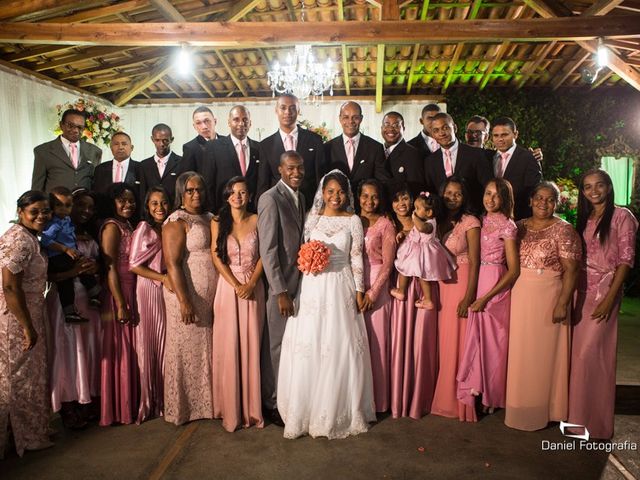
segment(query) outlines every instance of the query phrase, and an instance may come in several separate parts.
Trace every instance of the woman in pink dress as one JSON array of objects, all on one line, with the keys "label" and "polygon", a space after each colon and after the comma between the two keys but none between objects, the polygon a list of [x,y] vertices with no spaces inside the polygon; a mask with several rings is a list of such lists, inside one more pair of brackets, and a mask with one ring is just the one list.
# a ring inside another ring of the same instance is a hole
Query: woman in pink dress
[{"label": "woman in pink dress", "polygon": [[47,257],[42,254],[37,236],[45,227],[51,216],[48,196],[38,191],[29,191],[20,196],[17,202],[18,222],[8,229],[0,238],[0,460],[4,457],[11,427],[17,453],[22,456],[25,450],[39,450],[53,445],[48,438],[50,411],[47,369],[47,350],[45,334],[45,319],[44,294],[47,269]]},{"label": "woman in pink dress", "polygon": [[108,289],[103,306],[103,333],[101,374],[101,411],[100,426],[108,426],[114,423],[129,424],[134,421],[138,398],[139,385],[136,352],[136,326],[138,322],[136,295],[135,275],[129,271],[129,257],[133,231],[130,221],[136,210],[136,201],[132,187],[123,183],[113,185],[109,193],[112,211],[112,215],[104,221],[100,233],[100,243],[107,276]]},{"label": "woman in pink dress", "polygon": [[432,414],[473,422],[477,421],[475,407],[460,402],[457,397],[457,375],[464,351],[468,311],[469,307],[476,299],[480,261],[480,220],[467,212],[468,195],[461,180],[450,176],[441,188],[447,214],[438,224],[438,233],[446,248],[455,256],[458,268],[453,279],[439,282],[441,304],[438,317],[438,345],[439,369],[431,411]]},{"label": "woman in pink dress", "polygon": [[[89,322],[81,324],[70,324],[65,322],[61,304],[54,285],[47,294],[47,308],[52,338],[51,401],[54,412],[59,412],[66,427],[76,429],[85,427],[88,420],[95,416],[97,418],[99,410],[101,345],[101,320],[99,311],[89,307],[89,298],[85,288],[78,279],[74,282],[75,290],[75,308],[83,318],[87,318]],[[56,274],[56,277],[68,276],[72,277],[82,274],[94,274],[98,272],[99,246],[91,234],[95,211],[95,198],[91,192],[81,189],[73,192],[73,204],[71,219],[75,228],[78,250],[82,255],[82,259],[76,262],[72,270]]]},{"label": "woman in pink dress", "polygon": [[578,207],[578,231],[582,237],[585,248],[585,261],[578,280],[578,292],[573,321],[569,397],[569,422],[585,426],[593,438],[610,439],[613,435],[616,376],[617,320],[622,294],[622,284],[634,263],[636,238],[638,222],[629,210],[614,206],[614,193],[611,177],[602,170],[592,170],[585,174],[580,183],[581,192]]},{"label": "woman in pink dress", "polygon": [[263,429],[264,423],[261,404],[260,347],[265,310],[264,286],[261,279],[263,270],[259,252],[257,228],[257,215],[247,211],[250,199],[247,183],[244,177],[232,177],[225,186],[222,194],[223,202],[218,215],[211,223],[213,263],[222,278],[219,279],[214,302],[213,349],[212,371],[213,377],[213,400],[214,418],[222,418],[223,429],[232,432],[240,426],[247,428],[253,425]]},{"label": "woman in pink dress", "polygon": [[483,197],[483,203],[486,214],[482,219],[481,238],[481,264],[479,273],[477,299],[470,307],[464,351],[457,377],[458,383],[457,396],[460,401],[471,407],[475,406],[476,396],[482,395],[483,413],[493,413],[495,408],[505,408],[505,397],[509,328],[510,290],[519,274],[519,256],[516,240],[517,228],[512,219],[514,201],[512,188],[509,182],[500,177],[487,182]]},{"label": "woman in pink dress", "polygon": [[559,198],[559,190],[553,182],[542,182],[533,189],[531,196],[532,217],[517,222],[521,272],[512,290],[509,339],[505,424],[512,428],[529,431],[545,428],[550,421],[562,421],[567,419],[570,346],[570,321],[571,305],[581,258],[581,247],[578,235],[570,224],[554,216],[555,209]]},{"label": "woman in pink dress", "polygon": [[[437,372],[437,311],[416,308],[415,304],[422,292],[419,284],[414,278],[408,287],[406,301],[392,299],[391,316],[391,370],[390,374],[391,392],[391,413],[393,418],[408,416],[417,420],[430,411],[435,387]],[[392,206],[397,233],[408,234],[413,227],[411,194],[407,188],[401,188],[392,195]],[[437,304],[437,286],[432,286],[432,298]]]},{"label": "woman in pink dress", "polygon": [[136,289],[139,323],[136,329],[136,349],[140,383],[140,397],[136,423],[140,424],[148,419],[161,416],[163,412],[164,352],[166,318],[163,294],[163,288],[172,289],[169,277],[164,273],[165,269],[162,252],[162,226],[169,213],[169,201],[165,190],[159,186],[150,188],[145,198],[143,214],[144,220],[139,223],[133,234],[129,263],[130,270],[137,275]]},{"label": "woman in pink dress", "polygon": [[168,273],[174,292],[164,289],[166,312],[165,374],[164,381],[164,417],[166,421],[179,425],[196,419],[213,418],[212,387],[212,332],[213,302],[218,278],[211,257],[211,214],[204,209],[207,201],[203,178],[195,172],[190,171],[180,175],[176,182],[175,210],[167,219],[162,230],[162,247]]},{"label": "woman in pink dress", "polygon": [[368,337],[373,377],[375,407],[377,412],[388,411],[390,404],[391,328],[391,298],[389,294],[389,281],[396,250],[394,225],[384,215],[385,211],[382,205],[382,188],[378,181],[372,179],[361,182],[357,191],[360,210],[360,217],[365,235],[364,268],[365,293],[363,307],[364,319]]}]

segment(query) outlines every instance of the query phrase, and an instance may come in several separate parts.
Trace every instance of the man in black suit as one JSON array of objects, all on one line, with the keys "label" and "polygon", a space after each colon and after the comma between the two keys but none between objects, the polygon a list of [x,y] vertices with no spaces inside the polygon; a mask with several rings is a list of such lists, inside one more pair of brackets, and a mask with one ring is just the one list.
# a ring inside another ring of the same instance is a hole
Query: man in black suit
[{"label": "man in black suit", "polygon": [[99,213],[105,214],[105,207],[109,202],[106,197],[111,186],[115,183],[125,183],[129,184],[134,188],[139,212],[144,198],[140,198],[140,163],[130,158],[133,148],[130,136],[124,132],[117,132],[111,138],[110,147],[114,160],[101,163],[95,169],[92,185],[92,189],[97,195]]},{"label": "man in black suit", "polygon": [[216,130],[217,120],[211,109],[205,106],[200,106],[195,109],[192,115],[193,126],[198,135],[194,138],[182,146],[182,159],[184,171],[196,170],[199,161],[201,161],[207,142],[217,138]]},{"label": "man in black suit", "polygon": [[304,195],[307,210],[311,207],[317,186],[326,169],[322,138],[315,133],[297,126],[296,121],[300,111],[299,102],[296,96],[291,94],[282,94],[277,100],[275,109],[279,124],[279,130],[260,142],[259,156],[260,160],[258,178],[258,197],[267,190],[275,185],[280,180],[280,174],[278,170],[281,154],[287,151],[297,151],[304,159],[305,176],[300,191]]},{"label": "man in black suit", "polygon": [[247,108],[241,105],[236,105],[230,110],[228,120],[230,135],[226,137],[219,137],[215,140],[207,142],[204,154],[196,170],[204,176],[211,211],[216,212],[222,205],[222,194],[226,183],[233,177],[242,175],[246,178],[249,191],[251,195],[250,210],[255,211],[255,199],[258,179],[259,157],[259,143],[249,138],[248,134],[251,124],[250,114]]},{"label": "man in black suit", "polygon": [[485,183],[493,177],[492,173],[483,150],[460,143],[456,137],[457,128],[452,117],[448,114],[441,112],[433,117],[430,130],[434,138],[442,148],[429,155],[425,161],[425,169],[427,188],[430,192],[439,193],[440,188],[447,178],[454,175],[464,181],[467,187],[469,195],[469,204],[473,213],[480,213],[482,209],[482,199]]},{"label": "man in black suit", "polygon": [[155,146],[156,152],[153,156],[142,161],[140,166],[141,178],[140,196],[144,198],[148,189],[160,185],[164,187],[172,205],[175,193],[175,184],[178,176],[185,171],[181,162],[182,158],[171,151],[171,144],[174,140],[171,129],[168,125],[161,123],[153,126],[151,139]]},{"label": "man in black suit", "polygon": [[436,141],[430,134],[430,128],[433,117],[442,111],[437,104],[431,104],[427,104],[422,110],[420,119],[420,123],[422,126],[422,130],[418,135],[407,142],[407,143],[420,151],[425,157],[440,148],[439,144]]},{"label": "man in black suit", "polygon": [[352,189],[355,195],[358,184],[363,180],[373,178],[385,183],[390,177],[385,167],[384,148],[382,144],[360,132],[360,126],[363,119],[361,106],[357,103],[352,101],[347,101],[340,106],[339,120],[343,130],[343,134],[331,140],[324,145],[325,157],[327,164],[327,171],[339,168],[350,180]]},{"label": "man in black suit", "polygon": [[53,187],[62,186],[72,190],[79,188],[91,188],[94,169],[101,161],[102,150],[96,146],[81,140],[81,136],[85,126],[85,113],[74,109],[68,109],[63,113],[60,123],[61,135],[55,139],[37,146],[34,150],[34,160],[31,189],[49,192]]},{"label": "man in black suit", "polygon": [[493,121],[492,140],[497,149],[493,161],[494,172],[496,177],[501,177],[509,181],[513,189],[514,199],[514,216],[516,220],[531,216],[531,209],[529,205],[529,199],[532,189],[542,180],[542,171],[539,163],[530,151],[516,144],[518,133],[515,122],[510,117],[501,117]]},{"label": "man in black suit", "polygon": [[414,197],[424,188],[424,157],[418,150],[407,144],[403,137],[405,127],[403,118],[400,113],[393,111],[386,114],[383,118],[381,128],[381,135],[384,141],[384,152],[386,159],[386,166],[391,178],[387,183],[387,188],[390,193],[406,184]]}]

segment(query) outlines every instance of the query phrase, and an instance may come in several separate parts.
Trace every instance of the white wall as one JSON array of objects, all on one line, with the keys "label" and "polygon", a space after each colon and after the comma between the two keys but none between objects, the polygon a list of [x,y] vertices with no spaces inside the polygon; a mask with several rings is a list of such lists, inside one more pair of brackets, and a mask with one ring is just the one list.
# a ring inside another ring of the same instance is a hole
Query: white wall
[{"label": "white wall", "polygon": [[[8,228],[10,220],[15,219],[16,201],[19,195],[30,188],[33,163],[33,148],[37,145],[55,138],[54,130],[57,119],[56,104],[75,101],[81,95],[46,82],[5,68],[0,66],[0,130],[3,136],[0,146],[0,234]],[[131,135],[134,145],[133,159],[141,160],[154,154],[154,149],[150,139],[151,128],[158,123],[165,123],[171,126],[175,137],[173,148],[175,152],[181,154],[182,145],[195,136],[191,121],[191,113],[198,104],[190,105],[160,105],[117,107],[109,104],[109,110],[120,115],[123,129]],[[314,126],[326,122],[333,137],[341,133],[338,117],[338,109],[343,100],[333,100],[328,95],[320,105],[301,103],[302,119],[308,119]],[[253,124],[249,136],[256,140],[269,136],[278,128],[274,110],[275,98],[264,101],[244,104],[249,108]],[[417,134],[421,127],[418,121],[424,101],[384,103],[383,112],[396,110],[404,116],[406,125],[405,137],[409,139]],[[375,113],[375,102],[371,101],[359,101],[363,109],[364,119],[362,125],[362,131],[378,140],[380,136],[380,126],[383,114]],[[218,120],[218,133],[228,135],[227,115],[236,102],[210,104]],[[110,150],[104,149],[103,160],[111,159]],[[96,98],[92,98],[103,103],[108,103]]]}]

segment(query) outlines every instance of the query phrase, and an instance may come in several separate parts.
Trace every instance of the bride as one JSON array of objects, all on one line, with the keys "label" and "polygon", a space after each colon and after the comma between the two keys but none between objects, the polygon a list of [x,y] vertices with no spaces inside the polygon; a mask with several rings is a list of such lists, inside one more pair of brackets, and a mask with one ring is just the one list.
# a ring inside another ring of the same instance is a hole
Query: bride
[{"label": "bride", "polygon": [[303,275],[297,298],[297,314],[288,318],[283,338],[277,389],[278,395],[278,409],[285,423],[284,437],[293,438],[308,434],[314,437],[343,438],[368,431],[369,423],[376,420],[373,397],[373,384],[367,337],[363,317],[359,310],[364,298],[363,263],[363,230],[358,217],[353,214],[353,198],[348,180],[339,170],[334,170],[323,177],[314,198],[313,206],[306,220],[304,232],[305,240],[321,240],[331,249],[329,265],[323,272],[316,275]]}]

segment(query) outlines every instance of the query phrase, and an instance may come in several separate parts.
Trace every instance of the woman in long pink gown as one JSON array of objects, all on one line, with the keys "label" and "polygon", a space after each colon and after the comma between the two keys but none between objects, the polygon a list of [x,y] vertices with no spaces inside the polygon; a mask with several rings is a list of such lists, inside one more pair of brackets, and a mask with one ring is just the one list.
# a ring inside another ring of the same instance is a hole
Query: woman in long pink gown
[{"label": "woman in long pink gown", "polygon": [[551,182],[542,182],[535,187],[531,195],[532,217],[517,222],[518,232],[521,272],[512,290],[509,339],[505,424],[512,428],[529,431],[545,428],[550,421],[562,421],[567,419],[570,346],[570,319],[571,307],[581,255],[581,247],[578,235],[570,224],[554,216],[555,208],[559,198],[559,189]]},{"label": "woman in long pink gown", "polygon": [[175,210],[165,222],[162,232],[162,247],[169,277],[175,292],[164,289],[166,312],[165,372],[164,382],[164,417],[166,421],[179,425],[196,419],[213,418],[212,385],[212,329],[213,303],[218,277],[211,259],[211,214],[206,211],[206,190],[202,176],[194,172],[185,172],[179,176],[176,182]]},{"label": "woman in long pink gown", "polygon": [[136,351],[136,335],[135,331],[138,320],[137,313],[135,275],[129,271],[129,256],[133,231],[130,221],[136,210],[136,201],[132,187],[125,184],[114,184],[110,192],[111,205],[113,215],[105,221],[101,228],[100,239],[102,254],[106,268],[108,289],[103,304],[103,333],[101,374],[101,411],[100,426],[108,426],[114,423],[129,424],[134,421],[136,408],[138,404],[139,384]]},{"label": "woman in long pink gown", "polygon": [[464,351],[457,377],[458,383],[457,396],[460,401],[471,407],[475,406],[476,396],[481,395],[484,413],[493,413],[495,408],[504,408],[505,404],[510,302],[510,290],[519,274],[519,258],[516,240],[517,228],[512,218],[514,202],[512,188],[508,181],[497,177],[486,184],[482,202],[486,213],[482,218],[481,239],[481,263],[478,282],[477,300],[470,306]]},{"label": "woman in long pink gown", "polygon": [[461,181],[455,177],[449,177],[442,187],[442,195],[447,212],[446,218],[438,222],[439,235],[445,246],[456,258],[458,268],[453,279],[439,282],[440,292],[440,309],[438,313],[438,343],[439,369],[431,411],[432,414],[472,422],[477,421],[475,407],[460,402],[457,397],[457,376],[464,351],[469,306],[476,300],[476,294],[480,262],[480,221],[474,216],[467,213],[466,206],[468,196]]},{"label": "woman in long pink gown", "polygon": [[144,220],[139,223],[133,234],[129,263],[130,270],[137,275],[136,289],[139,323],[136,329],[136,349],[140,383],[140,397],[136,423],[140,424],[148,419],[161,416],[163,412],[164,354],[166,317],[163,293],[163,288],[171,288],[170,280],[166,274],[162,252],[162,241],[161,228],[169,213],[169,201],[165,191],[161,186],[149,188],[144,204]]},{"label": "woman in long pink gown", "polygon": [[629,210],[613,206],[614,192],[611,178],[602,169],[586,172],[580,183],[581,192],[578,207],[578,231],[582,237],[585,248],[585,261],[578,280],[578,291],[573,320],[569,396],[569,422],[585,426],[593,438],[609,439],[613,436],[616,377],[617,320],[622,294],[622,283],[635,262],[635,240],[639,223]]},{"label": "woman in long pink gown", "polygon": [[[101,345],[102,337],[100,312],[94,308],[90,308],[86,289],[78,279],[74,282],[75,290],[75,307],[82,317],[87,318],[89,322],[81,324],[69,324],[64,321],[64,316],[54,282],[52,288],[47,294],[47,308],[52,340],[51,401],[54,412],[60,412],[64,425],[70,428],[83,428],[89,419],[99,411]],[[71,218],[75,228],[78,249],[83,256],[82,260],[76,263],[73,270],[56,275],[64,275],[95,274],[98,270],[99,246],[88,230],[93,223],[95,208],[95,197],[88,191],[83,189],[73,193],[73,206]]]},{"label": "woman in long pink gown", "polygon": [[363,309],[369,344],[373,377],[375,407],[377,412],[387,411],[390,407],[391,330],[391,298],[389,294],[389,281],[396,250],[394,225],[385,216],[381,204],[382,192],[380,184],[375,180],[365,180],[358,187],[358,199],[360,207],[360,217],[365,235],[364,264],[365,296]]},{"label": "woman in long pink gown", "polygon": [[[391,368],[390,375],[391,391],[390,410],[393,418],[408,416],[417,419],[430,412],[432,403],[438,368],[437,333],[437,310],[418,309],[415,304],[422,294],[419,282],[413,278],[407,290],[406,301],[392,299],[391,314]],[[397,231],[408,234],[413,227],[411,212],[413,203],[409,189],[401,188],[392,195],[392,207]],[[432,288],[432,300],[437,303],[437,286]]]},{"label": "woman in long pink gown", "polygon": [[27,191],[18,200],[18,223],[9,228],[0,238],[0,459],[4,458],[10,425],[17,453],[22,456],[25,450],[36,450],[53,446],[48,437],[50,409],[47,368],[47,350],[45,334],[45,317],[44,294],[47,271],[47,256],[42,254],[36,235],[42,231],[51,217],[48,196],[38,191]]},{"label": "woman in long pink gown", "polygon": [[259,252],[257,225],[257,215],[246,212],[250,199],[247,183],[244,177],[233,177],[225,186],[222,197],[224,202],[217,217],[211,222],[213,262],[221,277],[218,282],[214,304],[212,372],[213,376],[213,400],[214,418],[221,418],[224,430],[232,432],[241,426],[245,428],[255,425],[259,428],[264,428],[261,402],[260,347],[265,311],[264,286],[261,279],[263,270]]}]

